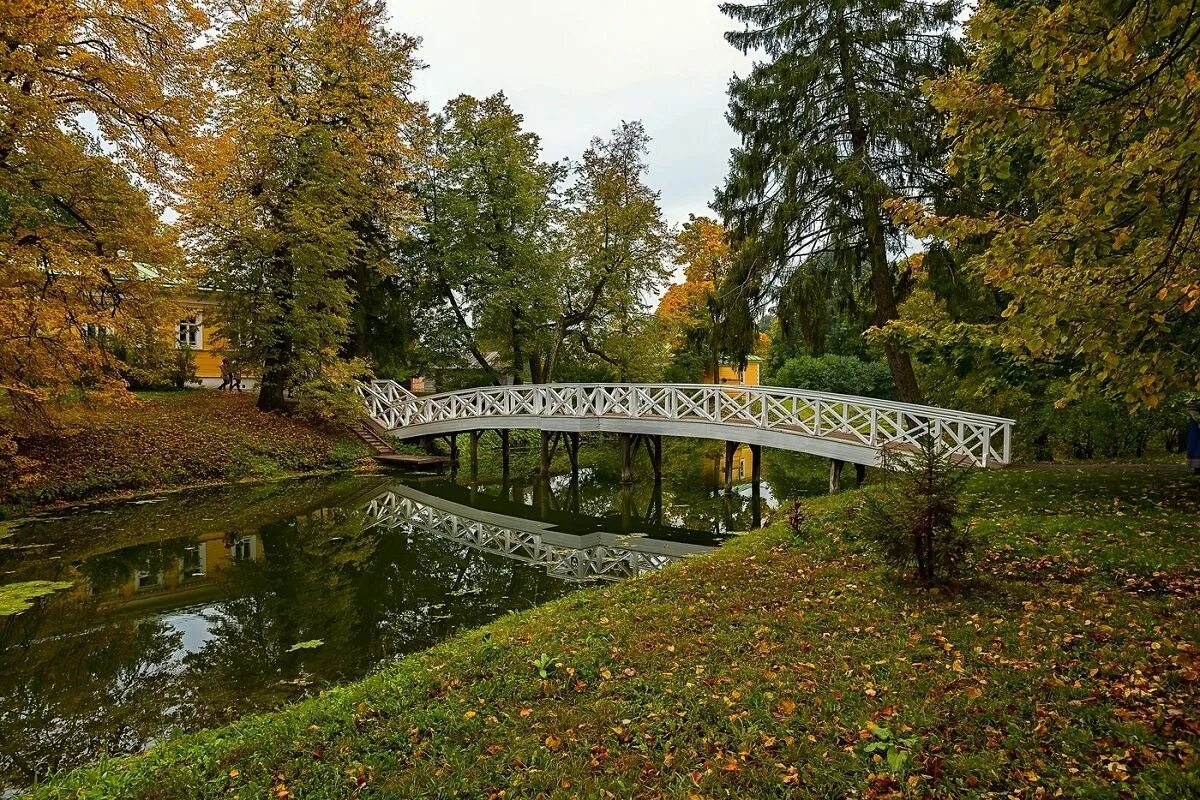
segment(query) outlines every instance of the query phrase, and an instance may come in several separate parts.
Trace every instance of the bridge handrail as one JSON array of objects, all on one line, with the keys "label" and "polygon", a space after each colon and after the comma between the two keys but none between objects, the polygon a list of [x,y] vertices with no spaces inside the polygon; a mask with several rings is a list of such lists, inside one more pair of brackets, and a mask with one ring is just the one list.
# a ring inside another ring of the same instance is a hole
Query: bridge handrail
[{"label": "bridge handrail", "polygon": [[[803,435],[818,436],[840,433],[851,435],[867,446],[879,447],[895,441],[908,442],[932,427],[934,435],[950,435],[960,453],[984,467],[991,461],[1006,463],[1010,460],[1013,419],[906,403],[784,387],[704,384],[557,383],[480,387],[422,397],[397,395],[384,386],[363,395],[371,414],[389,429],[450,419],[466,419],[509,415],[544,416],[549,401],[549,415],[579,417],[623,416],[632,418],[705,419],[712,422],[755,426],[768,431],[786,425],[800,428]],[[788,411],[779,405],[790,400],[811,405],[811,418],[801,419],[801,410],[792,405],[790,416],[779,417]],[[696,394],[716,398],[711,419],[697,405]],[[636,406],[640,398],[648,399],[657,414],[645,413]],[[612,403],[631,403],[626,412],[612,411]],[[832,414],[832,429],[822,432],[826,414]],[[503,402],[488,404],[477,401],[484,398],[504,398]],[[604,404],[587,398],[609,394]],[[998,446],[991,440],[998,434],[1003,437]],[[564,392],[574,395],[565,399],[571,407],[564,407]],[[666,392],[671,399],[651,397]],[[946,426],[960,426],[957,435]],[[859,429],[860,424],[869,424],[869,432]],[[757,402],[761,407],[751,410],[748,404]],[[735,404],[730,408],[721,408],[726,403]]]},{"label": "bridge handrail", "polygon": [[940,416],[960,418],[967,421],[980,422],[986,421],[1001,424],[1016,424],[1014,419],[940,407],[900,402],[862,396],[837,394],[797,388],[766,385],[654,383],[607,383],[558,382],[539,384],[517,384],[505,386],[485,386],[463,389],[431,395],[419,396],[405,390],[411,400],[430,400],[469,395],[482,392],[495,393],[505,393],[516,390],[578,388],[587,389],[680,389],[721,390],[732,393],[756,392],[826,400],[832,402],[853,402],[858,405],[871,406],[894,411],[898,410],[927,415],[934,411]]}]

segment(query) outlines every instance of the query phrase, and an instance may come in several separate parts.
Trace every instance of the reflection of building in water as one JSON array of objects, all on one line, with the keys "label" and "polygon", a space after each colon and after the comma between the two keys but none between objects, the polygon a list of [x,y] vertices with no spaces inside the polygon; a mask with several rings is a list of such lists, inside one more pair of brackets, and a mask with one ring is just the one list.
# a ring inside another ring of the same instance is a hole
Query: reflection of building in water
[{"label": "reflection of building in water", "polygon": [[222,570],[239,561],[258,561],[264,556],[258,535],[237,536],[218,532],[200,535],[193,545],[186,546],[178,557],[164,559],[162,563],[149,565],[142,569],[134,569],[128,579],[114,586],[98,587],[90,580],[82,582],[81,587],[87,594],[116,600],[120,602],[138,600],[144,596],[183,592],[204,583]]},{"label": "reflection of building in water", "polygon": [[[706,488],[710,490],[720,490],[724,485],[725,454],[722,452],[715,456],[706,456],[704,460],[706,480]],[[737,447],[733,457],[733,483],[743,483],[751,479],[752,467],[752,456],[751,449],[748,445],[742,444]]]}]

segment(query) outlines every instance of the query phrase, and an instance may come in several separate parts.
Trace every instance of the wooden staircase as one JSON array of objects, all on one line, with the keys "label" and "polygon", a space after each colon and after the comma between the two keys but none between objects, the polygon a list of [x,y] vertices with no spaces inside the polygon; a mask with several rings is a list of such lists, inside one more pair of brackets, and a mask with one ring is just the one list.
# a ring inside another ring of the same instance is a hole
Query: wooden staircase
[{"label": "wooden staircase", "polygon": [[368,420],[359,420],[349,426],[350,430],[373,451],[373,457],[377,462],[391,466],[397,466],[412,469],[442,469],[449,461],[447,457],[427,454],[420,455],[399,453],[378,428]]}]

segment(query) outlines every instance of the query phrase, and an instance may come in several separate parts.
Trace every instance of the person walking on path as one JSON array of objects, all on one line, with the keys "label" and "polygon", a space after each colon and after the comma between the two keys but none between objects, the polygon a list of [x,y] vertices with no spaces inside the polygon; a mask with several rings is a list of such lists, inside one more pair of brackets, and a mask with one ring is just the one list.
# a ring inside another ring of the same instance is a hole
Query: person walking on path
[{"label": "person walking on path", "polygon": [[1194,474],[1200,475],[1200,401],[1195,401],[1188,408],[1188,413],[1190,417],[1187,434],[1187,464]]},{"label": "person walking on path", "polygon": [[233,383],[233,375],[229,359],[226,357],[222,359],[220,366],[220,373],[222,381],[219,387],[220,392],[228,389],[232,389]]},{"label": "person walking on path", "polygon": [[240,365],[232,369],[231,376],[231,390],[235,390],[239,393],[243,391],[242,376]]}]

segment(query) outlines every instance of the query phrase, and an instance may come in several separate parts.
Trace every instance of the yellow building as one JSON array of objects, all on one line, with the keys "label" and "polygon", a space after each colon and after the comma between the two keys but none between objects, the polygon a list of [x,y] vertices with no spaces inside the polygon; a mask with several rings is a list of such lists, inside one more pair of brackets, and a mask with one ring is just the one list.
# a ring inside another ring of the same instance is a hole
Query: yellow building
[{"label": "yellow building", "polygon": [[[175,325],[174,339],[176,348],[188,348],[193,350],[196,368],[196,381],[200,386],[210,388],[217,387],[222,383],[221,369],[226,343],[219,335],[217,322],[218,300],[209,292],[202,291],[179,301],[180,313]],[[239,369],[243,388],[249,389],[255,385],[254,372],[243,365]]]},{"label": "yellow building", "polygon": [[745,369],[741,369],[736,363],[726,360],[722,360],[719,365],[719,380],[714,380],[712,365],[706,365],[701,383],[710,384],[716,383],[725,384],[757,386],[761,384],[761,369],[762,359],[756,356],[749,356]]}]

